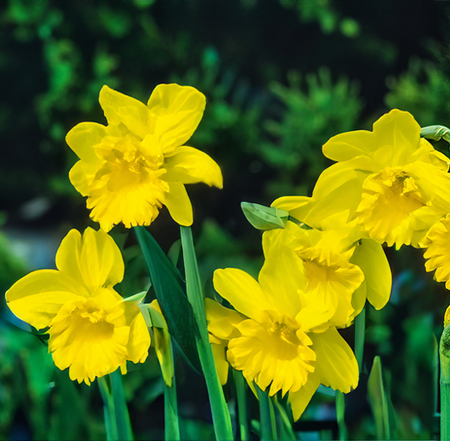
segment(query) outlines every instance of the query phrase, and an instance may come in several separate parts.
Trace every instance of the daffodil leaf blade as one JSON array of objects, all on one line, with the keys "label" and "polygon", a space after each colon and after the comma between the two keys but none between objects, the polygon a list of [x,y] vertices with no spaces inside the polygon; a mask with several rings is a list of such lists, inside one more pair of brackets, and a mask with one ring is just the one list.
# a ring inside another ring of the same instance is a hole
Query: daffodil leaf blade
[{"label": "daffodil leaf blade", "polygon": [[157,299],[165,318],[171,335],[177,343],[183,353],[197,371],[201,373],[201,367],[196,346],[196,339],[199,334],[191,306],[185,294],[185,283],[180,274],[170,262],[156,241],[148,231],[143,227],[135,227],[135,231],[142,249],[156,295]]}]

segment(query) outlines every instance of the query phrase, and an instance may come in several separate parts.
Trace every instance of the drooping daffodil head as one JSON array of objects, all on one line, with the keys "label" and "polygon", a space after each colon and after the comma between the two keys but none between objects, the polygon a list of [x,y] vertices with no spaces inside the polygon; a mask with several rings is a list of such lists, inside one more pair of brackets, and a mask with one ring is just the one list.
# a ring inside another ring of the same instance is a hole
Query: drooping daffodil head
[{"label": "drooping daffodil head", "polygon": [[124,274],[124,263],[119,249],[112,238],[102,230],[98,231],[87,228],[82,236],[77,230],[71,230],[62,241],[56,256],[56,270],[37,270],[27,275],[15,283],[6,293],[7,305],[16,316],[39,330],[44,329],[49,333],[48,348],[52,355],[55,365],[62,370],[69,368],[70,379],[89,384],[96,378],[113,372],[119,368],[125,374],[127,359],[135,363],[144,362],[147,357],[150,344],[150,337],[147,326],[138,306],[139,299],[125,300],[114,290],[113,286],[122,281]]},{"label": "drooping daffodil head", "polygon": [[[320,383],[347,392],[356,387],[358,380],[358,368],[353,352],[332,324],[339,320],[334,318],[342,313],[332,303],[319,299],[305,291],[307,283],[302,263],[294,251],[281,242],[274,253],[266,256],[264,265],[259,275],[258,281],[242,270],[230,268],[215,270],[213,281],[216,291],[231,304],[240,316],[234,317],[232,325],[228,319],[220,321],[220,309],[208,314],[208,319],[210,334],[221,340],[227,341],[226,358],[233,368],[241,371],[249,383],[254,382],[263,390],[268,389],[271,396],[279,391],[290,394],[301,393],[303,398],[297,400],[293,408],[294,418],[298,419]],[[351,312],[342,314],[348,317],[353,311],[352,305],[347,305]],[[228,318],[229,314],[222,314]]]},{"label": "drooping daffodil head", "polygon": [[90,122],[80,123],[70,130],[66,138],[67,143],[80,159],[69,172],[70,181],[81,194],[87,197],[87,208],[91,210],[91,218],[99,223],[103,230],[108,231],[115,225],[122,222],[127,228],[139,225],[149,225],[157,217],[162,206],[166,206],[173,219],[181,225],[188,226],[193,222],[192,207],[184,185],[199,182],[222,188],[222,176],[219,166],[206,154],[194,148],[185,145],[196,129],[202,117],[206,102],[204,95],[193,87],[174,84],[162,84],[155,88],[147,104],[105,86],[101,89],[99,101],[108,122],[107,126]]},{"label": "drooping daffodil head", "polygon": [[448,172],[450,159],[434,149],[428,141],[420,137],[420,127],[410,113],[394,109],[374,123],[373,131],[359,130],[340,134],[333,137],[322,147],[325,156],[338,162],[325,170],[320,176],[315,186],[312,198],[298,197],[284,197],[274,202],[273,206],[291,212],[295,211],[295,217],[309,225],[317,224],[338,212],[346,213],[348,223],[355,219],[361,230],[361,237],[369,237],[381,243],[385,242],[390,246],[394,245],[398,248],[404,244],[418,247],[431,226],[444,215],[450,211],[450,176]]}]

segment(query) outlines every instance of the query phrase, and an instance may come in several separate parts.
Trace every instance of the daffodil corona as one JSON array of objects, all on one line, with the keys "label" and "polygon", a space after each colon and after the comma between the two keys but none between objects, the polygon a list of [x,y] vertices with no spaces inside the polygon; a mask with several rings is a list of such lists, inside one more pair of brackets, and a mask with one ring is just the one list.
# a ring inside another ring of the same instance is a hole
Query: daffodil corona
[{"label": "daffodil corona", "polygon": [[156,87],[146,105],[135,99],[104,86],[101,90],[99,100],[109,126],[88,122],[80,123],[67,134],[66,141],[80,159],[70,171],[69,177],[73,185],[83,196],[87,196],[87,208],[92,209],[91,218],[99,222],[103,230],[108,231],[115,225],[121,222],[128,228],[139,225],[148,225],[158,216],[160,208],[165,205],[173,219],[181,225],[188,226],[193,222],[192,207],[184,185],[199,182],[222,188],[222,176],[219,166],[206,154],[194,148],[184,145],[193,134],[202,117],[206,101],[204,95],[193,87],[165,84]]},{"label": "daffodil corona", "polygon": [[97,232],[88,227],[83,236],[76,230],[71,230],[63,240],[56,255],[57,270],[42,270],[34,271],[18,281],[7,291],[6,298],[8,305],[14,314],[37,329],[48,329],[49,336],[48,345],[56,366],[62,370],[69,368],[70,379],[89,384],[96,378],[113,372],[119,368],[125,373],[127,359],[136,363],[146,361],[151,337],[136,301],[125,301],[112,287],[123,280],[124,266],[120,251],[112,238],[101,230]]},{"label": "daffodil corona", "polygon": [[373,132],[362,130],[339,134],[330,139],[323,147],[324,156],[339,162],[324,171],[319,178],[314,189],[312,198],[298,197],[282,197],[274,202],[273,206],[290,212],[293,216],[309,225],[316,224],[339,212],[345,213],[348,222],[356,221],[362,230],[362,237],[369,237],[381,243],[387,242],[388,246],[395,244],[398,249],[402,244],[419,246],[430,227],[444,215],[450,211],[450,177],[448,171],[450,159],[435,150],[428,141],[420,137],[420,127],[411,114],[394,109],[374,123]]},{"label": "daffodil corona", "polygon": [[337,310],[336,305],[323,298],[318,298],[306,291],[307,283],[302,262],[291,248],[279,241],[266,260],[257,281],[243,271],[229,268],[215,271],[213,280],[215,288],[223,298],[229,301],[236,311],[222,312],[219,307],[207,302],[207,319],[212,343],[228,342],[226,356],[232,367],[243,372],[244,377],[250,382],[255,381],[262,390],[268,388],[270,396],[280,391],[284,394],[289,392],[295,420],[299,418],[320,383],[348,393],[358,382],[358,368],[353,352],[331,323],[345,326],[345,320],[339,321],[339,317],[349,318],[354,309],[346,302],[347,311]]}]

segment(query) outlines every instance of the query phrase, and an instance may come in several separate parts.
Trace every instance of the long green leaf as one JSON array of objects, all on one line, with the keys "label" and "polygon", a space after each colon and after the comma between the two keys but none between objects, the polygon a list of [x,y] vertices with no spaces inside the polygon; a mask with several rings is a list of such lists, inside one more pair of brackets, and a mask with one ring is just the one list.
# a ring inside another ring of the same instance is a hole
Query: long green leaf
[{"label": "long green leaf", "polygon": [[388,400],[383,380],[381,360],[379,356],[376,356],[368,379],[368,398],[374,417],[377,430],[377,439],[390,440],[390,425],[388,404]]},{"label": "long green leaf", "polygon": [[197,371],[201,373],[201,366],[196,346],[196,338],[199,334],[197,325],[195,321],[191,305],[187,299],[185,293],[185,284],[179,272],[170,262],[158,244],[149,232],[143,227],[135,227],[134,229],[144,255],[156,296],[167,323],[171,335],[181,350]]}]

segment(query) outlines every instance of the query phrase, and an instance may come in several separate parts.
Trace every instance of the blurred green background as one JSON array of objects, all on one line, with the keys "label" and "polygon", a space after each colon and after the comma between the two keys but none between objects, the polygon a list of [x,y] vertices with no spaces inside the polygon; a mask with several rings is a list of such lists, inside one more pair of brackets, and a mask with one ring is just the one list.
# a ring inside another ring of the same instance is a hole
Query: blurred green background
[{"label": "blurred green background", "polygon": [[[71,186],[66,174],[77,159],[63,139],[68,130],[81,121],[105,122],[97,97],[104,84],[146,102],[155,85],[169,81],[196,87],[207,96],[207,106],[202,122],[189,144],[208,153],[220,164],[224,177],[224,190],[211,189],[203,185],[187,186],[194,208],[194,233],[202,276],[207,294],[212,295],[211,275],[214,268],[230,266],[243,268],[256,276],[262,263],[260,232],[252,229],[240,211],[241,200],[269,205],[276,197],[293,194],[309,195],[319,174],[330,162],[321,154],[321,146],[337,132],[371,128],[373,122],[393,107],[411,112],[421,126],[436,124],[450,125],[450,3],[430,1],[232,0],[165,0],[91,1],[1,0],[0,5],[0,225],[0,285],[2,293],[30,270],[54,267],[54,256],[60,241],[71,228],[97,227],[89,219],[84,200]],[[376,427],[367,398],[367,376],[376,355],[380,355],[393,413],[392,435],[400,439],[435,439],[436,383],[435,345],[441,331],[443,314],[449,302],[447,291],[425,272],[422,251],[403,247],[400,251],[387,250],[395,282],[390,303],[379,313],[368,308],[365,366],[358,389],[347,397],[347,420],[351,439],[377,439]],[[3,299],[0,311],[0,439],[101,439],[105,437],[100,394],[95,386],[73,384],[66,373],[54,368],[45,344],[7,310]],[[162,381],[153,351],[145,365],[132,366],[124,380],[136,439],[161,439],[163,435]],[[204,383],[180,358],[176,364],[184,439],[207,439],[213,437]],[[332,398],[325,391],[317,394],[296,428],[302,439],[324,439],[337,436]],[[112,233],[124,252],[127,267],[126,278],[118,289],[125,297],[147,288],[148,279],[134,236],[118,226]],[[166,252],[178,238],[178,228],[164,209],[150,230]],[[234,399],[232,387],[225,389],[233,410]],[[343,332],[352,345],[353,327]],[[448,153],[448,144],[436,143],[436,148]],[[258,417],[256,404],[252,400],[252,417]]]}]

